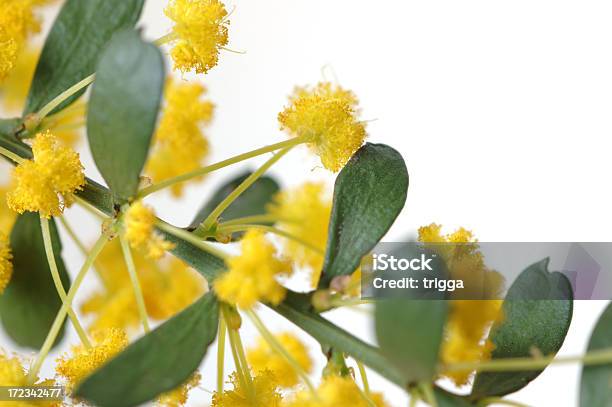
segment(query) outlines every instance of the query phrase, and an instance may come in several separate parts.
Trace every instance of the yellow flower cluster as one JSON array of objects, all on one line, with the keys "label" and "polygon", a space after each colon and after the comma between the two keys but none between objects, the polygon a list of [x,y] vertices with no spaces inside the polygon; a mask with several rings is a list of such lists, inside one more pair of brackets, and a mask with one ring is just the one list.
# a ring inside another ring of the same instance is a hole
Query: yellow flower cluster
[{"label": "yellow flower cluster", "polygon": [[[157,182],[184,174],[200,167],[202,161],[209,152],[209,142],[199,127],[212,121],[214,106],[209,100],[200,100],[207,90],[204,86],[198,83],[177,82],[169,77],[166,83],[165,97],[166,102],[157,131],[154,136],[154,143],[147,164],[146,172]],[[181,196],[185,183],[178,183],[171,186],[171,192],[177,197]]]},{"label": "yellow flower cluster", "polygon": [[125,236],[132,248],[141,250],[149,257],[153,259],[159,259],[164,256],[165,252],[174,248],[174,244],[165,240],[163,236],[155,230],[156,217],[154,212],[150,207],[146,206],[141,201],[137,201],[130,205],[125,215]]},{"label": "yellow flower cluster", "polygon": [[36,135],[32,147],[34,160],[25,160],[13,170],[11,188],[7,195],[7,202],[10,208],[19,213],[27,211],[38,212],[45,217],[58,216],[63,212],[64,208],[70,206],[74,200],[74,193],[82,188],[85,183],[83,168],[77,153],[70,148],[60,145],[56,138],[48,131]]},{"label": "yellow flower cluster", "polygon": [[162,406],[169,407],[179,407],[184,405],[187,401],[189,392],[194,388],[198,386],[201,380],[201,376],[200,373],[196,372],[184,383],[175,389],[165,393],[159,396],[157,400],[157,404]]},{"label": "yellow flower cluster", "polygon": [[[94,315],[90,329],[94,331],[112,328],[132,329],[139,326],[139,317],[136,300],[119,242],[115,239],[107,244],[96,261],[96,268],[101,277],[103,288],[93,293],[81,306],[81,311],[86,315]],[[183,310],[201,296],[206,291],[206,283],[203,277],[177,258],[171,258],[163,262],[155,262],[134,251],[133,256],[142,290],[147,313],[151,317],[158,320],[164,320]]]},{"label": "yellow flower cluster", "polygon": [[[304,391],[298,392],[293,399],[284,404],[284,407],[370,407],[371,405],[351,377],[327,376],[323,380],[316,392],[317,398],[310,392]],[[387,405],[381,393],[371,393],[370,400],[378,407],[386,407]]]},{"label": "yellow flower cluster", "polygon": [[12,275],[13,270],[12,259],[12,255],[8,239],[8,236],[4,232],[0,231],[0,294],[2,294],[9,283]]},{"label": "yellow flower cluster", "polygon": [[[15,387],[20,387],[29,386],[28,375],[24,368],[21,360],[17,357],[9,357],[0,349],[0,386]],[[52,402],[12,401],[12,402],[4,401],[0,404],[4,406],[23,407],[33,407],[37,406],[42,407],[58,407],[62,403],[56,402]],[[35,384],[35,386],[54,386],[55,384],[53,380],[49,379]]]},{"label": "yellow flower cluster", "polygon": [[[497,299],[503,289],[504,279],[499,273],[486,267],[483,257],[472,233],[464,228],[460,228],[452,234],[442,235],[440,225],[431,224],[419,229],[419,241],[429,243],[450,243],[445,245],[435,245],[435,250],[441,255],[448,266],[451,278],[465,280],[466,289],[474,289],[479,295],[483,295],[490,300],[455,300],[451,302],[449,318],[445,330],[445,339],[442,345],[441,356],[443,364],[463,362],[477,362],[489,359],[494,346],[490,341],[485,339],[489,329],[493,323],[503,318],[501,310],[502,300]],[[459,386],[467,384],[472,373],[468,371],[447,372],[445,375],[452,380]]]},{"label": "yellow flower cluster", "polygon": [[83,345],[74,346],[72,350],[72,356],[66,353],[57,359],[56,371],[58,375],[66,379],[68,388],[71,389],[78,385],[87,376],[125,348],[128,344],[128,338],[124,331],[120,329],[112,328],[108,330],[93,332],[93,337],[95,345],[88,349]]},{"label": "yellow flower cluster", "polygon": [[275,377],[269,370],[259,371],[253,378],[253,383],[255,400],[249,400],[246,389],[244,389],[240,382],[236,373],[232,374],[230,379],[234,389],[228,390],[220,394],[215,392],[212,399],[212,407],[280,407],[282,400]]},{"label": "yellow flower cluster", "polygon": [[214,289],[220,299],[243,308],[248,308],[252,306],[258,301],[265,301],[274,304],[278,304],[284,299],[286,292],[285,288],[275,279],[281,275],[288,275],[292,272],[289,263],[276,257],[276,250],[273,244],[267,240],[262,232],[257,230],[248,230],[241,241],[241,254],[226,261],[228,271],[215,280]]},{"label": "yellow flower cluster", "polygon": [[290,190],[278,192],[274,197],[272,202],[267,208],[269,213],[281,220],[276,223],[277,227],[320,249],[320,253],[294,240],[284,238],[283,245],[285,254],[300,267],[309,267],[312,271],[312,283],[314,287],[318,282],[323,262],[323,257],[321,253],[325,251],[327,241],[328,227],[331,211],[331,200],[328,196],[323,183],[308,182],[298,187]]},{"label": "yellow flower cluster", "polygon": [[0,83],[6,78],[15,65],[20,52],[24,47],[29,35],[40,32],[40,23],[34,14],[33,7],[42,5],[46,2],[34,0],[0,0]]},{"label": "yellow flower cluster", "polygon": [[282,129],[287,130],[293,137],[303,137],[307,139],[309,145],[320,158],[324,167],[335,172],[340,170],[363,143],[366,136],[365,124],[357,119],[359,111],[357,106],[358,100],[354,94],[330,83],[323,82],[312,88],[298,88],[290,98],[290,104],[278,117]]},{"label": "yellow flower cluster", "polygon": [[[273,350],[263,338],[259,338],[257,346],[247,351],[247,359],[251,367],[256,371],[267,369],[271,371],[277,380],[279,386],[288,388],[297,385],[299,381],[298,374],[289,362],[283,357]],[[295,335],[288,333],[282,333],[276,336],[277,340],[305,372],[309,373],[312,368],[312,361],[306,347]]]},{"label": "yellow flower cluster", "polygon": [[176,23],[172,31],[176,41],[171,53],[176,68],[184,72],[194,70],[198,73],[206,73],[218,63],[219,50],[228,44],[228,30],[229,22],[227,18],[228,14],[223,4],[218,0],[171,0],[164,13]]}]

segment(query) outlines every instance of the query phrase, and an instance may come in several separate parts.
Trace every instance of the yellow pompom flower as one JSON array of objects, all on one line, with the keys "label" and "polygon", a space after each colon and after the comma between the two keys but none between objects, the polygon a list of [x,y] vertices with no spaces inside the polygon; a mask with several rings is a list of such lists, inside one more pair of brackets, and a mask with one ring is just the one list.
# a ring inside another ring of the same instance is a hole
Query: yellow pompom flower
[{"label": "yellow pompom flower", "polygon": [[201,374],[198,372],[196,372],[184,383],[176,388],[159,396],[157,400],[157,405],[168,407],[179,407],[184,405],[187,401],[189,392],[194,388],[198,386],[201,380]]},{"label": "yellow pompom flower", "polygon": [[364,123],[358,120],[357,98],[353,93],[345,90],[340,87],[324,82],[312,88],[298,88],[290,98],[290,104],[278,117],[282,129],[287,130],[292,136],[306,139],[308,144],[320,158],[324,167],[335,172],[339,171],[359,148],[363,144],[366,134]]},{"label": "yellow pompom flower", "polygon": [[[107,244],[95,263],[96,268],[100,276],[102,284],[101,288],[93,292],[81,306],[81,312],[94,317],[90,326],[91,331],[113,328],[119,328],[130,330],[138,327],[140,323],[136,300],[119,242],[115,239]],[[149,259],[135,251],[133,256],[145,303],[147,313],[152,319],[162,320],[170,317],[181,311],[200,297],[206,290],[206,281],[201,275],[176,258],[171,258],[160,262]]]},{"label": "yellow pompom flower", "polygon": [[176,68],[184,72],[194,70],[198,73],[206,73],[218,64],[219,50],[228,44],[228,31],[229,21],[227,20],[228,14],[223,3],[218,0],[171,0],[164,12],[175,23],[172,34],[172,38],[175,43],[171,53]]},{"label": "yellow pompom flower", "polygon": [[[17,357],[10,357],[4,353],[4,351],[0,349],[0,386],[13,387],[23,387],[31,385],[28,379],[28,374],[23,366],[23,362]],[[58,407],[63,403],[52,401],[46,402],[42,401],[36,402],[35,401],[23,401],[5,401],[0,404],[4,406],[23,407],[33,407],[37,406],[41,407]],[[37,377],[34,386],[47,387],[54,386],[55,384],[54,380],[48,379],[49,380],[39,381]]]},{"label": "yellow pompom flower", "polygon": [[56,137],[48,131],[36,135],[32,147],[34,159],[22,161],[13,171],[11,188],[7,195],[7,202],[9,207],[20,214],[26,211],[39,212],[42,217],[60,216],[64,209],[73,203],[75,192],[82,189],[85,183],[83,168],[78,154],[69,147],[61,146]]},{"label": "yellow pompom flower", "polygon": [[227,390],[220,394],[215,392],[212,399],[212,407],[281,407],[282,397],[279,391],[275,375],[268,370],[258,372],[253,378],[253,383],[255,400],[248,400],[247,391],[241,385],[236,372],[231,375],[230,380],[233,386],[233,390]]},{"label": "yellow pompom flower", "polygon": [[[287,360],[272,349],[267,342],[263,338],[259,338],[257,346],[247,351],[247,359],[251,367],[256,371],[268,369],[272,372],[277,379],[278,385],[282,387],[292,387],[298,384],[299,380],[297,372]],[[312,368],[312,361],[306,347],[295,335],[288,333],[284,333],[276,335],[276,339],[291,356],[301,367],[305,372],[309,373]]]},{"label": "yellow pompom flower", "polygon": [[[496,271],[490,269],[485,265],[483,256],[471,231],[461,228],[450,234],[445,235],[441,234],[441,225],[431,224],[419,229],[419,241],[427,243],[439,243],[432,246],[442,257],[448,266],[451,278],[464,280],[466,289],[462,294],[470,295],[468,290],[474,291],[474,295],[484,296],[485,300],[451,300],[449,316],[445,331],[445,338],[442,344],[441,354],[442,364],[448,364],[463,362],[477,362],[489,359],[494,346],[486,337],[492,324],[504,318],[501,309],[503,301],[499,299],[504,283],[503,276]],[[442,372],[458,386],[467,384],[472,373],[471,371]]]},{"label": "yellow pompom flower", "polygon": [[67,382],[67,386],[70,390],[75,387],[86,377],[124,349],[128,344],[128,340],[127,336],[123,330],[114,328],[104,331],[98,331],[93,333],[94,346],[88,349],[83,345],[73,346],[71,355],[67,353],[57,359],[56,371],[59,376],[65,378]]},{"label": "yellow pompom flower", "polygon": [[[326,376],[323,380],[316,392],[318,399],[314,397],[312,393],[305,391],[298,392],[284,407],[369,407],[371,405],[360,390],[355,382],[350,377],[330,376]],[[371,393],[371,401],[378,407],[388,407],[381,393]]]},{"label": "yellow pompom flower", "polygon": [[281,275],[288,275],[292,272],[289,263],[276,257],[276,250],[273,244],[267,240],[262,232],[258,230],[249,230],[241,241],[241,254],[226,261],[228,271],[216,279],[214,283],[214,289],[220,299],[243,308],[249,308],[259,301],[269,302],[273,304],[278,304],[284,299],[286,292],[285,288],[275,279]]},{"label": "yellow pompom flower", "polygon": [[273,201],[268,207],[268,212],[280,220],[275,224],[279,228],[319,249],[316,251],[294,240],[288,239],[283,239],[283,252],[300,267],[309,267],[313,273],[311,279],[313,286],[317,286],[324,259],[322,253],[326,249],[328,229],[332,205],[331,200],[326,191],[325,185],[321,183],[308,182],[296,188],[279,192],[273,197]]},{"label": "yellow pompom flower", "polygon": [[175,245],[165,240],[162,235],[155,230],[156,217],[154,211],[149,207],[144,205],[141,200],[131,204],[125,215],[125,236],[132,248],[141,250],[149,257],[153,259],[158,259],[164,256],[165,251],[173,249]]},{"label": "yellow pompom flower", "polygon": [[[214,106],[209,100],[202,100],[202,96],[208,91],[202,84],[177,81],[169,78],[166,83],[165,98],[166,102],[157,131],[154,136],[154,141],[152,151],[147,163],[146,171],[156,183],[194,170],[200,167],[203,159],[209,154],[209,142],[201,130],[201,126],[211,122],[213,115]],[[171,192],[176,197],[181,196],[185,183],[178,183],[171,186]]]},{"label": "yellow pompom flower", "polygon": [[2,294],[9,283],[13,272],[12,255],[7,235],[4,232],[0,231],[0,294]]}]

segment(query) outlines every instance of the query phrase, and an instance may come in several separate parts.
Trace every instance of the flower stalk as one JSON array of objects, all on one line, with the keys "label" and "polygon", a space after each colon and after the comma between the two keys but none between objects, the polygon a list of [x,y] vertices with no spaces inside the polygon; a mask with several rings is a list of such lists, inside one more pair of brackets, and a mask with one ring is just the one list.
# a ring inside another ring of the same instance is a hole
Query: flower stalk
[{"label": "flower stalk", "polygon": [[[45,251],[51,274],[57,292],[63,304],[67,304],[68,300],[60,275],[53,250],[52,241],[49,226],[49,220],[41,215],[40,221],[44,246]],[[67,311],[71,321],[80,339],[86,348],[90,348],[91,346],[89,339],[70,304],[68,304]]]},{"label": "flower stalk", "polygon": [[203,167],[176,177],[171,178],[141,189],[137,195],[136,199],[143,198],[153,193],[167,188],[175,184],[187,181],[215,171],[222,168],[268,153],[285,148],[292,147],[307,142],[308,138],[295,138],[270,145],[244,153],[235,156],[211,165]]},{"label": "flower stalk", "polygon": [[69,308],[88,271],[92,266],[98,256],[105,246],[114,228],[109,228],[99,237],[70,288],[65,301],[62,305],[41,348],[38,356],[28,373],[28,383],[32,385],[35,381],[46,357],[54,344],[61,329]]},{"label": "flower stalk", "polygon": [[142,291],[129,245],[127,241],[123,235],[120,235],[119,238],[125,262],[129,275],[136,300],[139,316],[145,333],[150,333],[150,328],[146,308]]},{"label": "flower stalk", "polygon": [[208,231],[213,225],[221,214],[232,203],[247,189],[259,178],[273,165],[281,158],[290,151],[293,146],[291,146],[283,149],[277,153],[254,172],[250,175],[224,199],[219,203],[196,230],[196,233]]}]

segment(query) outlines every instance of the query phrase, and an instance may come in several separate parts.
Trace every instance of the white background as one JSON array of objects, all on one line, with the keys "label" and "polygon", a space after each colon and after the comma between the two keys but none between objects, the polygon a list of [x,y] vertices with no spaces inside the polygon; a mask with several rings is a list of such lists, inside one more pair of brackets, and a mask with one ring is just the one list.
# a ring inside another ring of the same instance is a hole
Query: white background
[{"label": "white background", "polygon": [[[208,130],[214,151],[210,162],[284,139],[275,118],[293,87],[336,77],[340,84],[355,91],[360,98],[371,141],[389,143],[403,154],[411,176],[407,206],[386,240],[400,239],[415,232],[418,226],[432,222],[442,223],[450,230],[461,225],[473,230],[481,241],[610,241],[612,199],[609,186],[612,95],[611,3],[603,1],[397,1],[234,0],[229,47],[247,54],[222,53],[219,66],[203,79],[217,108],[214,125]],[[575,365],[549,367],[535,382],[509,398],[536,406],[576,406],[580,369]],[[150,200],[161,216],[177,224],[186,224],[207,193],[238,169],[228,169],[189,189],[186,199],[178,203],[161,193]],[[271,170],[287,187],[309,179],[334,179],[305,149],[291,154]],[[573,355],[584,351],[590,330],[605,303],[577,302],[570,332],[560,354]],[[141,23],[146,37],[152,40],[168,32],[170,26],[162,11],[166,1],[149,0]],[[371,328],[362,312],[347,311],[329,316],[363,338],[372,339]],[[81,209],[70,209],[69,218],[91,242],[97,232],[95,224]],[[373,388],[384,391],[393,405],[407,405],[402,391],[374,377]],[[66,238],[64,253],[71,271],[76,272],[83,258]],[[214,359],[204,364],[202,388],[214,389]],[[273,330],[287,329],[283,320],[265,313]],[[96,174],[85,144],[80,148],[89,174]],[[190,403],[197,406],[208,396],[202,389]],[[264,156],[240,167],[252,168],[263,161]],[[5,348],[16,349],[4,336],[0,342]]]}]

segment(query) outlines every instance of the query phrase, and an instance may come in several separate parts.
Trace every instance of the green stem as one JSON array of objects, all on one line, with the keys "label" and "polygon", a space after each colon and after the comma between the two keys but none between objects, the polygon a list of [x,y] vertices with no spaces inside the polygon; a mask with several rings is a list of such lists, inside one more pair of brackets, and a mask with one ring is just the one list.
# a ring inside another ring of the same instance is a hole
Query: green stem
[{"label": "green stem", "polygon": [[150,194],[166,188],[172,185],[186,181],[234,164],[257,156],[284,148],[291,147],[308,141],[308,138],[295,138],[288,140],[263,147],[249,152],[243,153],[217,163],[171,178],[165,180],[147,187],[140,190],[135,199],[140,199]]},{"label": "green stem", "polygon": [[[87,258],[88,250],[85,245],[80,239],[74,230],[70,225],[63,214],[59,218],[62,225],[70,237],[84,257]],[[101,280],[105,280],[104,276],[98,269],[96,265],[92,266],[96,272],[99,276]]]},{"label": "green stem", "polygon": [[[235,329],[228,325],[228,334],[233,357],[236,367],[236,371],[241,385],[246,391],[248,399],[253,403],[256,400],[254,387],[249,368],[244,355],[244,351],[242,347],[242,343],[237,329]],[[228,310],[226,309],[227,305],[223,304],[222,307],[222,311],[225,319],[228,320]]]},{"label": "green stem", "polygon": [[139,281],[134,262],[129,245],[123,235],[120,235],[119,237],[125,261],[135,296],[139,314],[145,333],[149,333],[150,329],[149,322],[141,286]]},{"label": "green stem", "polygon": [[279,217],[275,215],[269,214],[263,214],[257,215],[236,218],[220,223],[219,227],[231,226],[244,224],[259,223],[269,223],[281,221],[282,222],[297,222],[297,220],[292,220],[285,218]]},{"label": "green stem", "polygon": [[106,214],[87,201],[75,195],[74,198],[77,203],[81,205],[81,207],[97,218],[101,220],[105,220],[110,219],[110,218],[106,216]]},{"label": "green stem", "polygon": [[449,364],[442,366],[442,371],[446,372],[461,371],[486,371],[490,372],[501,371],[517,371],[538,369],[547,367],[550,364],[561,364],[581,362],[585,365],[591,365],[612,364],[612,348],[605,348],[591,351],[583,355],[578,356],[556,357],[554,355],[535,358],[530,357],[520,358],[506,358],[474,363],[469,362]]},{"label": "green stem", "polygon": [[166,44],[175,40],[178,39],[178,35],[173,31],[171,31],[171,32],[161,37],[154,41],[153,42],[156,46],[160,46]]},{"label": "green stem", "polygon": [[16,163],[19,164],[27,160],[12,152],[5,148],[0,146],[0,154],[10,159]]},{"label": "green stem", "polygon": [[418,391],[416,388],[411,388],[409,391],[410,394],[409,407],[417,407],[418,402],[420,399]]},{"label": "green stem", "polygon": [[304,246],[309,249],[323,256],[325,255],[324,251],[317,247],[313,244],[302,239],[294,235],[280,229],[271,226],[256,224],[235,224],[237,225],[224,226],[220,225],[218,229],[221,232],[230,233],[249,230],[250,229],[258,229],[267,232],[279,235],[288,239],[293,240]]},{"label": "green stem", "polygon": [[38,357],[28,373],[28,383],[33,384],[37,379],[38,373],[45,359],[56,340],[58,335],[61,330],[69,306],[70,306],[88,271],[108,241],[111,230],[110,228],[108,231],[101,235],[93,247],[69,290],[67,297],[67,301],[63,303],[40,350]]},{"label": "green stem", "polygon": [[213,224],[214,224],[225,209],[233,202],[260,177],[274,164],[290,151],[293,146],[283,149],[274,155],[259,168],[251,174],[237,187],[226,197],[221,201],[202,223],[198,229],[205,231],[209,230]]},{"label": "green stem", "polygon": [[371,393],[366,371],[364,366],[359,360],[355,360],[356,363],[361,377],[365,394],[369,397],[370,397]]},{"label": "green stem", "polygon": [[222,313],[219,318],[219,331],[217,349],[217,392],[220,396],[222,394],[224,385],[224,371],[225,351],[226,333],[227,327]]},{"label": "green stem", "polygon": [[290,354],[266,327],[256,313],[250,309],[245,311],[247,315],[251,320],[260,334],[272,349],[287,361],[296,372],[302,379],[312,394],[317,397],[316,390],[308,375],[301,366]]},{"label": "green stem", "polygon": [[82,89],[91,84],[95,79],[95,74],[92,74],[69,88],[57,96],[43,107],[37,114],[36,117],[38,124],[50,113],[62,103],[69,98],[78,92]]},{"label": "green stem", "polygon": [[156,226],[161,230],[167,233],[190,243],[200,249],[216,256],[222,259],[228,258],[228,255],[224,252],[215,248],[213,245],[208,243],[192,233],[180,228],[176,227],[165,222],[159,219]]},{"label": "green stem", "polygon": [[418,386],[423,395],[423,399],[432,407],[436,407],[438,406],[436,397],[435,396],[432,387],[433,386],[429,383],[419,383],[419,385]]},{"label": "green stem", "polygon": [[509,406],[518,407],[530,407],[529,405],[518,402],[511,400],[506,399],[499,397],[490,397],[488,398],[483,399],[477,404],[480,406],[487,406],[491,404],[501,404]]},{"label": "green stem", "polygon": [[[41,215],[40,221],[45,251],[51,274],[56,290],[63,304],[67,304],[67,295],[63,286],[57,265],[54,253],[53,248],[48,219]],[[67,310],[71,321],[81,341],[86,348],[91,348],[91,344],[84,330],[71,306],[68,306]]]},{"label": "green stem", "polygon": [[330,305],[335,308],[337,307],[348,306],[357,306],[361,305],[372,304],[376,302],[376,300],[374,299],[333,299],[330,301]]}]

